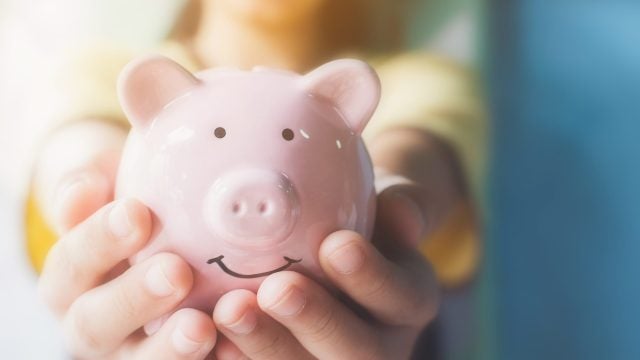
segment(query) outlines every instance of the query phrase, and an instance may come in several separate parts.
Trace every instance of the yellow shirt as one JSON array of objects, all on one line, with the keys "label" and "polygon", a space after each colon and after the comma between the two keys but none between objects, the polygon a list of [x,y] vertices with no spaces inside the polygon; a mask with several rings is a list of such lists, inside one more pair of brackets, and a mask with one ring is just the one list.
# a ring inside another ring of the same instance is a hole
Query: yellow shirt
[{"label": "yellow shirt", "polygon": [[[391,127],[406,126],[425,129],[449,142],[458,153],[471,190],[477,204],[482,184],[485,154],[486,127],[482,102],[471,75],[443,59],[419,53],[406,53],[369,61],[378,72],[382,85],[382,97],[378,108],[363,135],[366,143],[377,134]],[[70,60],[58,71],[60,88],[60,110],[52,123],[53,127],[78,119],[93,118],[107,119],[127,124],[118,102],[116,91],[116,79],[122,68],[136,55],[120,49],[101,48],[83,51],[69,56]],[[468,279],[474,272],[479,261],[480,249],[474,204],[459,204],[458,208],[439,231],[423,242],[422,250],[433,264],[440,279],[447,286],[454,286]],[[40,271],[47,253],[56,238],[43,219],[40,209],[32,193],[28,200],[26,216],[27,249],[35,270]],[[173,59],[192,71],[199,71],[197,63],[187,49],[175,42],[169,42],[158,52]]]}]

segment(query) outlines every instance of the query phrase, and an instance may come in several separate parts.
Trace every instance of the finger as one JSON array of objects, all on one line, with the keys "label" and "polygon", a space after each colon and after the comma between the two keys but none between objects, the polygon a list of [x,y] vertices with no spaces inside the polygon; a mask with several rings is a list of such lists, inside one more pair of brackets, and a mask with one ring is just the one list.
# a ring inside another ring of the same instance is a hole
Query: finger
[{"label": "finger", "polygon": [[[50,134],[44,142],[34,171],[34,192],[46,220],[49,224],[59,228],[63,232],[69,229],[112,199],[113,185],[121,150],[126,136],[126,130],[112,122],[96,120],[76,121],[61,127]],[[61,202],[62,187],[68,190],[74,178],[85,185],[75,187],[76,192],[70,202]],[[72,205],[71,201],[83,206],[60,207],[60,203]],[[71,213],[61,211],[69,209]]]},{"label": "finger", "polygon": [[212,315],[219,330],[243,353],[250,358],[255,360],[278,359],[309,359],[313,358],[302,346],[289,330],[259,309],[255,294],[247,290],[236,290],[225,294],[218,302]]},{"label": "finger", "polygon": [[193,309],[181,309],[170,316],[170,317],[155,334],[136,343],[131,348],[126,350],[127,356],[123,358],[144,359],[166,359],[187,360],[204,359],[212,350],[216,342],[216,330],[212,320],[207,314]]},{"label": "finger", "polygon": [[57,242],[50,251],[45,262],[42,274],[39,280],[39,293],[56,314],[62,314],[71,303],[75,299],[81,294],[99,284],[110,270],[123,260],[133,255],[145,245],[149,238],[151,230],[151,217],[147,208],[137,201],[124,199],[103,208]]},{"label": "finger", "polygon": [[262,310],[289,329],[295,338],[314,356],[320,358],[368,359],[381,358],[383,353],[380,342],[376,333],[376,329],[366,323],[333,297],[319,285],[297,273],[284,271],[272,275],[266,278],[260,287],[257,296],[259,306]]},{"label": "finger", "polygon": [[189,265],[176,255],[165,253],[155,255],[130,269],[119,277],[80,296],[71,306],[63,322],[63,327],[69,347],[74,354],[92,358],[110,353],[132,333],[146,323],[163,315],[171,310],[182,301],[190,290],[193,282],[193,277]]},{"label": "finger", "polygon": [[398,264],[389,261],[370,243],[353,231],[339,231],[328,236],[320,246],[319,259],[322,267],[327,276],[352,299],[369,311],[375,317],[384,323],[392,325],[410,325],[422,328],[426,324],[433,319],[437,311],[439,299],[439,293],[435,276],[431,268],[420,254],[410,249],[404,249],[398,259]]},{"label": "finger", "polygon": [[62,180],[57,188],[53,202],[52,213],[49,215],[51,223],[58,234],[64,234],[109,202],[113,197],[113,184],[107,177],[98,167],[93,166],[75,170],[66,175]]},{"label": "finger", "polygon": [[214,351],[216,360],[248,360],[249,358],[232,342],[224,336],[219,336]]},{"label": "finger", "polygon": [[411,183],[399,183],[387,188],[378,195],[376,221],[376,231],[384,233],[386,235],[392,234],[394,243],[416,248],[428,233],[432,232],[439,218],[433,207],[433,203],[429,201],[429,195],[423,188]]}]

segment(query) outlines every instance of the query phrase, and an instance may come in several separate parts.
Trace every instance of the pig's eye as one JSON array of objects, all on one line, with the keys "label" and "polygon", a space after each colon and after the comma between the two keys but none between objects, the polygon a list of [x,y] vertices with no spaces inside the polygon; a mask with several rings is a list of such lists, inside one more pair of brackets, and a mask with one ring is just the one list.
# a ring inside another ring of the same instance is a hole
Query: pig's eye
[{"label": "pig's eye", "polygon": [[287,128],[282,131],[282,136],[284,140],[289,141],[293,140],[294,138],[294,133],[291,129]]},{"label": "pig's eye", "polygon": [[217,127],[214,131],[214,135],[218,138],[220,139],[225,137],[226,135],[226,130],[222,127]]}]

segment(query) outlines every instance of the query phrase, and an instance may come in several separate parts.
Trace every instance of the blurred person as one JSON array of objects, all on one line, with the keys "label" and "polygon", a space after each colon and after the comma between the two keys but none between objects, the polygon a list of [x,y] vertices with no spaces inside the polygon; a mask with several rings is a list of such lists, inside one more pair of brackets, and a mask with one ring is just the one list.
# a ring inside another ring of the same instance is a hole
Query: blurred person
[{"label": "blurred person", "polygon": [[[403,2],[350,0],[258,1],[205,0],[190,2],[171,37],[157,49],[192,71],[215,66],[229,66],[247,69],[259,65],[304,72],[336,57],[355,56],[368,60],[380,74],[383,92],[381,103],[364,135],[376,169],[377,182],[380,187],[374,244],[369,244],[356,233],[340,231],[324,240],[319,256],[328,276],[349,301],[335,298],[316,283],[296,273],[284,272],[267,277],[257,295],[243,290],[229,292],[218,303],[213,315],[190,309],[179,310],[146,337],[139,328],[171,311],[189,292],[192,274],[186,262],[172,254],[159,254],[132,268],[125,261],[149,240],[151,225],[149,210],[133,198],[113,202],[113,188],[120,154],[128,129],[116,99],[115,85],[118,72],[136,53],[104,43],[73,53],[60,73],[64,80],[56,97],[62,104],[34,167],[32,188],[27,207],[27,246],[35,268],[41,272],[40,290],[49,307],[60,319],[69,350],[78,357],[149,358],[203,358],[213,351],[220,359],[244,356],[252,358],[409,358],[421,331],[434,319],[439,301],[436,279],[448,290],[469,282],[476,270],[480,254],[476,209],[482,174],[484,120],[481,104],[470,74],[446,60],[422,53],[400,53]],[[293,284],[314,299],[295,316],[282,317],[267,306],[285,295],[267,289],[287,288]],[[159,297],[145,287],[146,271],[154,265],[163,267],[167,280],[174,290],[171,296]],[[348,272],[331,264],[353,265]]]}]

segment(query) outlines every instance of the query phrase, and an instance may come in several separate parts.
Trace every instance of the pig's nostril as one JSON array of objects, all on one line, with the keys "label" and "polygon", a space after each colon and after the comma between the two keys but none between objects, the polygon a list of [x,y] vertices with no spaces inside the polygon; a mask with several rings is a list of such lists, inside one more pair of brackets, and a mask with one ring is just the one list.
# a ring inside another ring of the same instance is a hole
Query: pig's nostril
[{"label": "pig's nostril", "polygon": [[269,209],[269,207],[267,203],[265,202],[260,202],[258,205],[258,210],[261,215],[266,215]]},{"label": "pig's nostril", "polygon": [[240,203],[236,202],[232,204],[232,211],[235,215],[239,215],[241,213],[242,209],[242,205]]}]

